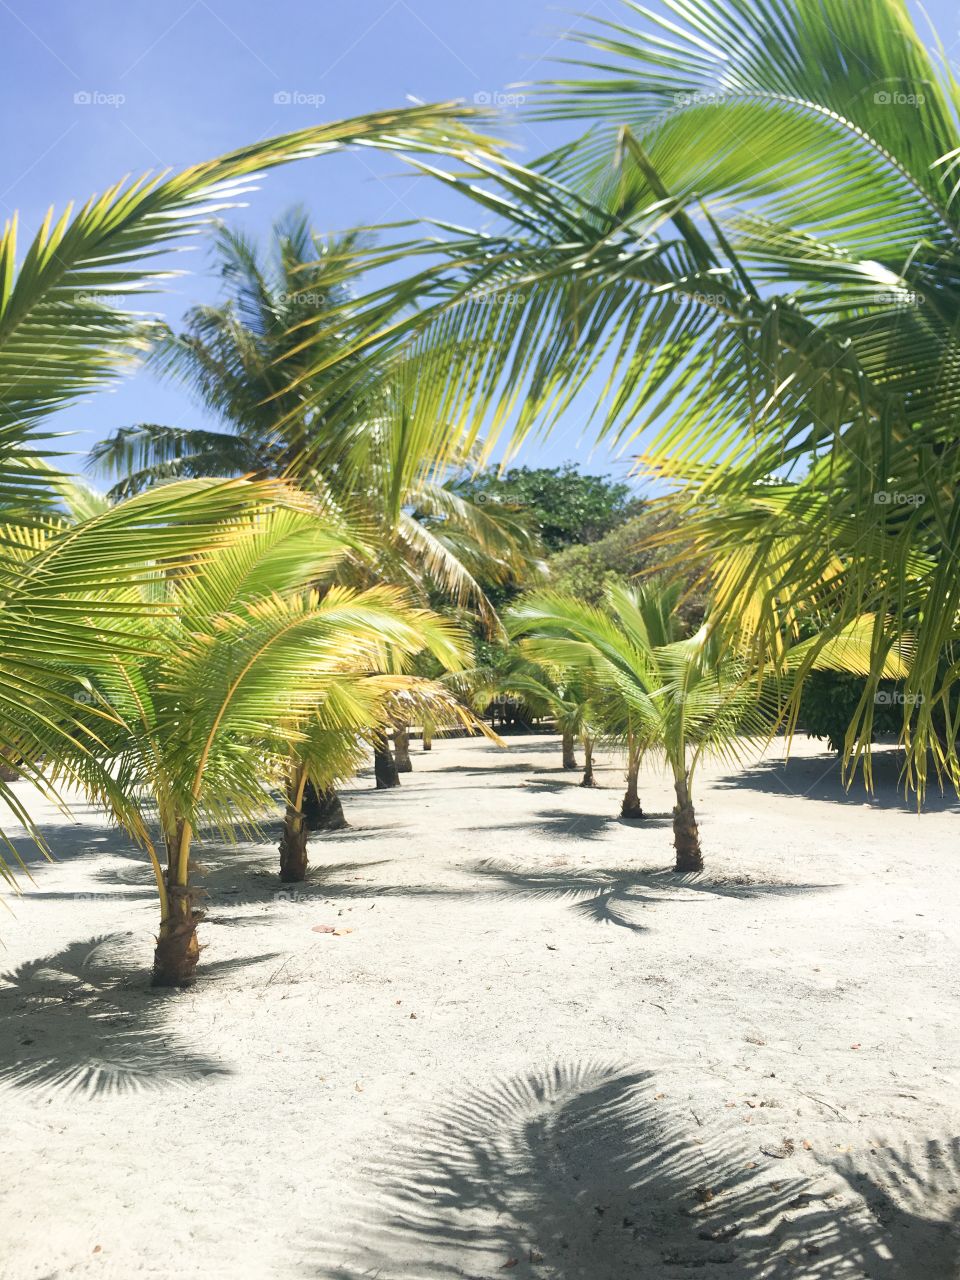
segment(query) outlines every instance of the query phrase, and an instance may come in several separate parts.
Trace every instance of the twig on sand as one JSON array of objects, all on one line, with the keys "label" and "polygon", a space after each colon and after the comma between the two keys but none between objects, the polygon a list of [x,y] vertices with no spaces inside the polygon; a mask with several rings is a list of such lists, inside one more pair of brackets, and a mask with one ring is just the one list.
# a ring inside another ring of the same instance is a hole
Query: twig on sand
[{"label": "twig on sand", "polygon": [[847,1120],[847,1117],[843,1111],[832,1104],[803,1090],[798,1089],[797,1092],[815,1102],[834,1112],[840,1119]]}]

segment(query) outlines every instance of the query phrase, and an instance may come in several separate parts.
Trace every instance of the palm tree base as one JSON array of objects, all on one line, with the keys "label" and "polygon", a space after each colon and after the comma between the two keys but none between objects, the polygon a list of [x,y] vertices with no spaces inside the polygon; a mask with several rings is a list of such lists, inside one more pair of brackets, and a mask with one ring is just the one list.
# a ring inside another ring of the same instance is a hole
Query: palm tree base
[{"label": "palm tree base", "polygon": [[625,800],[621,807],[620,818],[630,820],[643,819],[645,815],[639,801],[629,803]]},{"label": "palm tree base", "polygon": [[400,785],[398,770],[389,746],[385,745],[376,747],[374,751],[374,769],[376,784],[376,789],[389,789]]},{"label": "palm tree base", "polygon": [[156,988],[183,988],[193,984],[200,952],[196,929],[196,925],[202,917],[201,913],[191,912],[189,919],[170,920],[162,922],[155,950],[151,985]]},{"label": "palm tree base", "polygon": [[309,782],[305,789],[302,806],[302,811],[307,830],[311,832],[328,832],[349,829],[350,825],[345,816],[340,798],[336,790],[332,787],[318,790]]},{"label": "palm tree base", "polygon": [[299,883],[305,880],[308,866],[307,845],[307,829],[303,816],[295,812],[289,813],[285,821],[283,835],[279,846],[280,860],[279,879],[284,883]]},{"label": "palm tree base", "polygon": [[703,871],[704,865],[693,805],[675,806],[673,813],[674,843],[676,855],[675,871],[679,873],[694,873]]},{"label": "palm tree base", "polygon": [[413,768],[409,750],[409,733],[407,729],[395,731],[394,738],[394,756],[397,773],[411,773]]}]

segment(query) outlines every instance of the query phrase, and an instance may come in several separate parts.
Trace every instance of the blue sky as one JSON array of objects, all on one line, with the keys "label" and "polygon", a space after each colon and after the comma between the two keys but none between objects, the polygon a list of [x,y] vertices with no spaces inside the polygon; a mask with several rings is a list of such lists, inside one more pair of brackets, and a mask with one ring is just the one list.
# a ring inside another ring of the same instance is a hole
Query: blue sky
[{"label": "blue sky", "polygon": [[[578,12],[621,20],[626,8],[614,0],[581,0],[563,8],[537,0],[314,0],[170,0],[155,4],[124,0],[0,0],[0,48],[4,52],[0,93],[4,164],[0,188],[0,216],[19,208],[23,237],[31,236],[49,205],[82,199],[129,173],[196,162],[255,139],[321,121],[403,104],[409,95],[424,101],[498,95],[514,82],[557,73],[563,38]],[[260,234],[285,207],[302,202],[323,230],[452,210],[434,184],[403,172],[399,161],[367,154],[326,158],[272,172],[235,221]],[[65,447],[82,450],[115,427],[143,420],[200,427],[206,420],[183,393],[142,373],[60,416],[58,427],[78,434]],[[552,462],[570,458],[623,475],[627,466],[580,439],[580,424],[572,420],[546,444],[526,448],[521,461]],[[183,258],[192,271],[160,306],[173,322],[190,303],[215,297],[208,256],[199,251]],[[960,21],[953,0],[930,0],[926,7],[951,51],[960,57]],[[563,133],[537,125],[512,130],[522,158],[552,146]]]}]

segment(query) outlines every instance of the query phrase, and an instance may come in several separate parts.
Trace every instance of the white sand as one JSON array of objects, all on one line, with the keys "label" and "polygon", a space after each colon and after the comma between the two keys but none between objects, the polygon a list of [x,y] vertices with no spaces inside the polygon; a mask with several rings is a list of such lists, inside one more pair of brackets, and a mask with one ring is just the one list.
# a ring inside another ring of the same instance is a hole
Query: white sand
[{"label": "white sand", "polygon": [[[35,867],[36,883],[1,921],[3,1272],[11,1280],[69,1277],[317,1277],[326,1280],[536,1277],[540,1280],[624,1280],[628,1277],[947,1277],[957,1275],[960,1163],[958,806],[941,800],[919,817],[897,797],[887,760],[881,800],[842,796],[831,760],[808,742],[785,770],[771,763],[733,779],[722,766],[704,773],[698,806],[708,871],[698,882],[678,883],[671,875],[670,788],[654,768],[641,782],[648,823],[618,823],[621,772],[608,760],[594,792],[559,770],[556,739],[523,738],[503,753],[480,741],[438,743],[396,792],[374,793],[367,778],[344,798],[353,831],[312,841],[313,875],[297,896],[277,896],[274,844],[202,851],[210,894],[199,985],[165,997],[146,990],[156,909],[149,871],[124,840],[81,809],[77,828],[51,816],[45,828],[61,862]],[[312,931],[327,923],[353,931],[339,936]]]}]

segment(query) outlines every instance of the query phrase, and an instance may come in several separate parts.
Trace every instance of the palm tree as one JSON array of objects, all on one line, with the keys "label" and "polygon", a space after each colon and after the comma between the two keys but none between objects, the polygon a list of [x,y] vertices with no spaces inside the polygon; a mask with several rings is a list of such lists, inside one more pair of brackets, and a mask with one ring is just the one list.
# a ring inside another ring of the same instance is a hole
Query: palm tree
[{"label": "palm tree", "polygon": [[[891,643],[913,630],[917,648],[904,703],[908,782],[922,792],[931,755],[936,769],[960,784],[956,721],[960,459],[954,444],[960,382],[959,88],[937,47],[925,48],[905,0],[668,0],[663,12],[626,2],[621,18],[585,23],[573,76],[529,94],[531,115],[583,125],[583,139],[529,167],[482,157],[453,171],[420,165],[499,220],[482,234],[440,227],[430,248],[406,247],[435,259],[402,286],[407,293],[431,291],[430,303],[405,322],[364,336],[350,356],[401,343],[414,328],[448,356],[443,414],[476,432],[490,407],[495,425],[512,424],[514,445],[532,429],[547,430],[578,396],[589,397],[602,435],[620,446],[643,439],[642,468],[673,483],[679,528],[696,556],[708,555],[721,568],[713,625],[738,627],[738,614],[754,605],[755,643],[774,654],[784,608],[819,613],[822,644],[866,612],[879,617],[868,683],[847,743],[851,760],[868,753],[874,692]],[[374,321],[385,305],[374,295],[367,310]]]},{"label": "palm tree", "polygon": [[482,660],[467,670],[455,674],[448,682],[476,712],[483,713],[501,697],[520,701],[534,717],[547,716],[553,718],[562,743],[562,768],[578,769],[574,748],[577,741],[590,746],[581,785],[593,787],[592,746],[594,730],[590,720],[590,691],[580,672],[565,670],[550,662],[535,662],[518,646],[511,644],[487,644],[483,646]]},{"label": "palm tree", "polygon": [[[398,665],[398,652],[386,650],[382,653],[350,661],[328,682],[314,714],[297,726],[284,782],[286,806],[280,849],[280,880],[288,884],[305,881],[308,867],[307,842],[309,831],[320,829],[337,830],[346,825],[334,785],[354,773],[367,753],[397,716],[429,716],[435,724],[465,727],[492,735],[439,681],[405,673],[376,671],[388,661]],[[423,637],[431,653],[440,655],[443,663],[449,666],[454,655],[447,643],[440,645],[430,626]],[[313,817],[307,797],[308,787],[314,792]],[[409,659],[399,665],[410,666]]]},{"label": "palm tree", "polygon": [[[240,521],[255,519],[288,496],[288,490],[274,482],[196,480],[170,485],[97,512],[78,523],[41,509],[28,523],[3,527],[0,565],[0,752],[16,765],[17,775],[64,804],[57,785],[63,758],[80,752],[87,768],[97,771],[98,715],[91,724],[86,696],[78,683],[78,672],[94,678],[111,672],[117,656],[142,656],[150,651],[164,602],[140,589],[145,579],[161,572],[173,579],[230,545]],[[44,850],[42,836],[33,828],[27,802],[3,780],[0,794],[15,820],[26,827]],[[15,884],[9,864],[0,859],[0,874]],[[15,848],[4,840],[7,853],[19,862]],[[50,492],[64,492],[64,483],[57,480]],[[42,465],[37,472],[49,480]]]},{"label": "palm tree", "polygon": [[[202,405],[223,420],[222,431],[197,431],[147,424],[118,430],[91,451],[92,465],[119,478],[111,493],[120,496],[177,475],[232,475],[241,472],[289,477],[349,514],[375,549],[374,557],[348,565],[349,581],[366,587],[378,581],[399,584],[427,603],[433,590],[479,609],[488,626],[498,625],[480,581],[499,582],[538,564],[535,541],[516,512],[472,502],[456,482],[468,459],[444,419],[427,413],[422,402],[422,366],[415,352],[388,374],[374,367],[353,380],[353,360],[336,356],[355,336],[350,287],[367,265],[360,234],[325,239],[311,230],[307,215],[296,209],[275,223],[270,253],[263,254],[245,236],[221,227],[214,243],[227,296],[222,304],[192,309],[183,334],[166,333],[153,352],[154,367],[188,385]],[[407,724],[385,726],[372,740],[377,788],[397,786],[400,773],[411,769]],[[335,362],[335,368],[311,374],[318,357]],[[389,730],[393,730],[397,758],[390,752]]]},{"label": "palm tree", "polygon": [[[349,736],[363,731],[370,722],[370,697],[347,678],[394,670],[399,655],[412,655],[426,645],[449,666],[460,661],[455,632],[442,620],[406,604],[397,590],[379,586],[365,591],[333,586],[321,595],[309,585],[327,575],[346,549],[341,533],[310,510],[279,508],[233,523],[222,548],[172,574],[166,564],[144,565],[139,580],[122,591],[133,617],[139,599],[162,596],[167,607],[155,623],[147,652],[119,644],[107,662],[72,679],[85,693],[76,717],[83,731],[51,763],[51,776],[78,784],[148,851],[160,898],[160,925],[154,962],[154,985],[185,985],[193,980],[199,952],[195,928],[201,918],[191,852],[196,838],[209,826],[227,834],[252,826],[267,804],[263,783],[282,776],[292,748],[300,754],[302,776],[315,772],[333,733]],[[318,716],[327,732],[326,742],[309,733]],[[23,736],[33,728],[34,715],[24,714],[18,723]],[[165,493],[163,487],[131,501]]]},{"label": "palm tree", "polygon": [[[55,759],[59,744],[74,731],[56,673],[45,657],[45,642],[66,667],[105,662],[117,617],[129,617],[129,602],[114,598],[111,588],[137,579],[146,556],[167,557],[171,567],[223,537],[224,522],[251,503],[250,486],[225,485],[174,491],[131,505],[58,538],[55,514],[62,487],[51,478],[46,419],[122,374],[156,337],[155,318],[123,306],[131,296],[157,290],[172,273],[156,264],[155,255],[171,253],[251,189],[256,173],[295,159],[321,155],[348,145],[457,150],[473,139],[461,121],[472,113],[449,107],[419,107],[330,123],[257,143],[173,175],[147,175],[90,198],[77,214],[50,212],[18,264],[18,220],[9,221],[0,239],[0,587],[3,659],[0,663],[0,755],[17,760],[20,774],[41,783],[45,775],[38,761]],[[29,701],[52,712],[43,740],[19,737],[12,728]],[[0,796],[29,827],[29,816],[1,775]],[[26,579],[19,572],[25,553],[39,552]],[[154,606],[143,600],[136,608],[146,617]],[[0,857],[0,874],[10,879],[9,864]]]},{"label": "palm tree", "polygon": [[[781,717],[792,676],[812,659],[817,666],[859,671],[869,658],[873,627],[870,618],[823,647],[813,638],[783,654],[778,668],[758,674],[751,670],[750,652],[731,647],[725,634],[706,622],[692,637],[682,638],[676,616],[680,588],[652,583],[640,588],[611,587],[604,608],[596,608],[556,593],[536,594],[519,603],[507,617],[510,634],[524,637],[524,649],[533,659],[584,672],[593,688],[594,716],[609,734],[627,743],[631,772],[645,751],[653,749],[663,754],[673,776],[676,799],[673,822],[677,872],[700,872],[703,862],[693,798],[694,774],[706,755],[737,761],[771,735]],[[900,658],[890,658],[883,669],[887,674],[903,676],[908,668]]]}]

